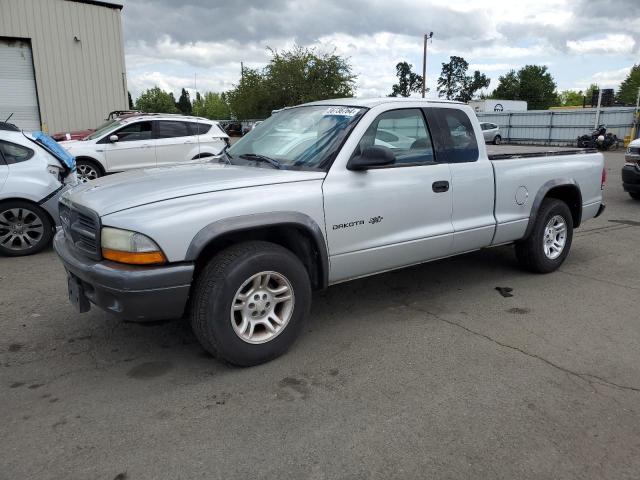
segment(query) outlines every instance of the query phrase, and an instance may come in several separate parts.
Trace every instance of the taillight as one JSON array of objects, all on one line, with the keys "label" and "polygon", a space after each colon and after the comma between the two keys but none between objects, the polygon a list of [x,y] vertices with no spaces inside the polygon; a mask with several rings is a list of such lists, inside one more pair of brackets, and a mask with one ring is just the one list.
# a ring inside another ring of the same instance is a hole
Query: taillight
[{"label": "taillight", "polygon": [[606,169],[604,168],[602,169],[601,182],[601,190],[605,190],[604,189],[606,182],[607,175],[606,173]]}]

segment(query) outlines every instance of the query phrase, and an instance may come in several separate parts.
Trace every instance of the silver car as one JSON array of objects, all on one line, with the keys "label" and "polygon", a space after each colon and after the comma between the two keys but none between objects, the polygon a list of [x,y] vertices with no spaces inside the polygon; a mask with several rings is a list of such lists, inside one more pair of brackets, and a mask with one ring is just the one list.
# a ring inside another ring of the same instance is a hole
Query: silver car
[{"label": "silver car", "polygon": [[493,123],[485,122],[481,122],[480,125],[483,133],[484,139],[486,143],[492,143],[496,145],[501,144],[501,136],[499,126]]}]

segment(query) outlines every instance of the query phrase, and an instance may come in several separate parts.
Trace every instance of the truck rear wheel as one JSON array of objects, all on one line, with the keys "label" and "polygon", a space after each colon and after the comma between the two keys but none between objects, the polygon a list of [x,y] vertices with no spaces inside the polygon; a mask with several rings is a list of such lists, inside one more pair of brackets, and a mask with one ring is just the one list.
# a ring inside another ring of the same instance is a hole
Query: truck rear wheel
[{"label": "truck rear wheel", "polygon": [[302,262],[291,251],[270,242],[255,241],[238,244],[225,249],[209,261],[196,281],[191,306],[191,325],[196,336],[204,348],[215,357],[237,366],[251,366],[266,362],[283,354],[293,343],[302,330],[309,314],[311,299],[311,286],[309,276]]},{"label": "truck rear wheel", "polygon": [[640,200],[640,192],[629,192],[629,194],[631,198],[636,200]]},{"label": "truck rear wheel", "polygon": [[566,258],[571,246],[573,234],[573,219],[568,206],[561,200],[549,198],[544,200],[537,215],[532,232],[527,238],[517,243],[515,248],[518,261],[525,269],[538,273],[549,273],[559,268]]}]

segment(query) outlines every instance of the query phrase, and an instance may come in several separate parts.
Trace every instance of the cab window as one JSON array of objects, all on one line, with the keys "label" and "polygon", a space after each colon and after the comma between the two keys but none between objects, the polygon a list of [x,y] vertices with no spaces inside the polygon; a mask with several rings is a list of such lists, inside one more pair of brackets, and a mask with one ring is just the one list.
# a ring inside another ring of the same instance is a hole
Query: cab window
[{"label": "cab window", "polygon": [[3,141],[0,141],[0,150],[4,159],[7,164],[14,164],[26,161],[30,159],[34,156],[34,151],[26,147],[12,143]]},{"label": "cab window", "polygon": [[417,165],[434,163],[434,156],[431,138],[423,115],[420,109],[401,109],[386,112],[377,117],[369,127],[363,136],[353,156],[358,155],[368,146],[381,146],[391,149],[395,155],[396,161],[389,168],[396,166]]},{"label": "cab window", "polygon": [[426,108],[425,113],[432,129],[437,160],[439,162],[452,163],[476,162],[479,156],[478,144],[473,127],[469,118],[466,113],[462,110],[454,108]]}]

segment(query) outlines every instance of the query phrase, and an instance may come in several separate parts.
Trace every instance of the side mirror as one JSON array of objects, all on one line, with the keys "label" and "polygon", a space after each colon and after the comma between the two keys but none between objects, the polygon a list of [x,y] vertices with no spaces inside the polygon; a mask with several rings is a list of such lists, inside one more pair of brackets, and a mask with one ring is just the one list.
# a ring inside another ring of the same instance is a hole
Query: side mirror
[{"label": "side mirror", "polygon": [[109,137],[109,141],[113,143],[118,142],[119,138],[118,135],[117,135],[114,134]]},{"label": "side mirror", "polygon": [[380,167],[392,164],[396,161],[395,155],[390,148],[382,146],[369,146],[364,149],[361,154],[350,159],[347,165],[347,170],[360,171]]}]

